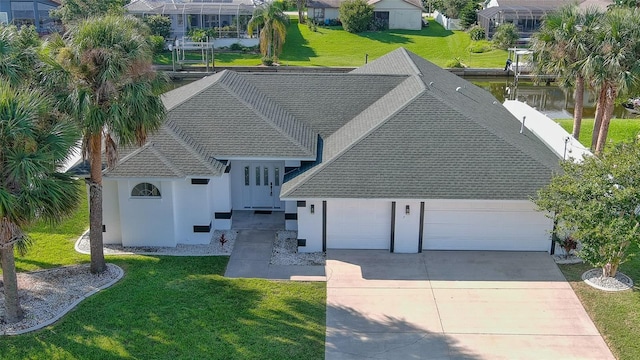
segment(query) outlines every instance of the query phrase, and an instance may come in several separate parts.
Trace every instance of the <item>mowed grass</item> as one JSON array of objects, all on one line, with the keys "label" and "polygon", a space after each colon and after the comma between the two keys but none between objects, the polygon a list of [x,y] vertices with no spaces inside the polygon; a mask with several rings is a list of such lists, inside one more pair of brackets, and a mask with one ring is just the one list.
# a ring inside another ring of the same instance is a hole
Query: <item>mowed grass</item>
[{"label": "mowed grass", "polygon": [[[492,50],[478,54],[470,53],[469,48],[472,43],[468,34],[462,31],[448,31],[431,19],[429,27],[418,30],[391,30],[353,34],[345,31],[340,27],[318,27],[317,33],[312,31],[304,24],[299,24],[295,16],[288,26],[287,36],[280,59],[280,66],[358,67],[364,64],[368,53],[368,61],[373,60],[398,48],[403,47],[442,67],[454,58],[458,58],[469,67],[484,68],[502,68],[507,58],[507,52],[502,50]],[[215,52],[215,63],[219,66],[255,66],[260,64],[260,55],[255,54]],[[154,57],[157,64],[171,64],[170,53]],[[189,54],[190,59],[196,60],[202,57],[198,54]]]},{"label": "mowed grass", "polygon": [[[584,283],[579,276],[593,267],[585,264],[578,265],[559,265],[560,269],[569,282],[617,359],[622,360],[633,360],[640,359],[640,311],[640,288],[636,285],[634,289],[629,291],[611,293],[598,290]],[[640,281],[640,258],[635,258],[620,267],[620,271],[632,278],[636,284]],[[635,249],[636,254],[639,249]]]},{"label": "mowed grass", "polygon": [[[326,284],[322,283],[282,282],[253,279],[228,279],[223,276],[229,257],[202,257],[108,256],[107,261],[118,265],[125,270],[125,277],[117,284],[90,297],[52,326],[33,333],[0,339],[0,359],[271,359],[324,359]],[[88,224],[87,203],[85,199],[74,216],[58,226],[38,224],[30,229],[30,233],[36,242],[26,257],[18,257],[16,262],[19,272],[89,262],[89,256],[76,254],[72,245]]]},{"label": "mowed grass", "polygon": [[[640,119],[612,119],[610,125],[607,140],[610,142],[631,141],[637,138],[640,133]],[[582,122],[579,141],[588,148],[590,147],[593,128],[594,118],[589,119],[583,119]],[[570,133],[572,132],[573,123],[573,119],[561,119],[556,120],[564,129]]]}]

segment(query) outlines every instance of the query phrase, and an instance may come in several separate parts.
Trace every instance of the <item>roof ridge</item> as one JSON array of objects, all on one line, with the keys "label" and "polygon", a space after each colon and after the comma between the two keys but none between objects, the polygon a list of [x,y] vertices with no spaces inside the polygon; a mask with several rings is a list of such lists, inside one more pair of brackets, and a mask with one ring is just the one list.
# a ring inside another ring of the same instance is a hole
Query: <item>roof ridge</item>
[{"label": "roof ridge", "polygon": [[[257,88],[243,77],[232,71],[228,71],[221,77],[220,86],[226,89],[228,93],[249,108],[275,130],[286,137],[299,148],[311,156],[315,156],[315,149],[317,145],[317,133],[309,126],[305,123],[297,119],[284,108],[266,96]],[[245,91],[259,96],[259,101],[250,101],[245,97],[240,96],[238,92],[241,89]],[[297,131],[304,137],[310,136],[312,139],[305,139],[311,142],[310,149],[293,135]],[[275,112],[276,117],[284,117],[281,122],[276,118],[271,118],[266,115],[264,109],[270,105]],[[294,129],[287,129],[285,121],[289,121],[293,123]],[[232,86],[234,82],[238,86]]]},{"label": "roof ridge", "polygon": [[108,167],[102,170],[103,173],[108,173],[112,170],[114,170],[117,166],[126,162],[131,158],[138,154],[151,145],[148,142],[143,145],[137,148],[122,158],[117,161],[116,165],[113,169],[109,169]]},{"label": "roof ridge", "polygon": [[191,138],[185,131],[181,129],[172,121],[167,121],[165,127],[169,136],[173,138],[186,150],[193,155],[207,168],[213,172],[217,172],[219,170],[214,167],[211,162],[206,159],[205,155],[210,158],[213,158],[216,163],[222,164],[201,145]]},{"label": "roof ridge", "polygon": [[[309,170],[302,180],[285,191],[282,195],[287,195],[312,178],[322,170],[338,159],[360,142],[374,132],[400,111],[405,108],[426,91],[426,85],[418,78],[417,74],[409,77],[388,93],[379,99],[370,106],[339,129],[326,139],[323,152],[323,159],[321,163]],[[348,131],[347,127],[352,126],[358,126],[364,124],[357,124],[358,120],[363,123],[366,123],[365,113],[372,112],[377,115],[381,112],[371,109],[387,99],[402,99],[402,95],[398,89],[404,85],[406,87],[411,87],[415,86],[417,91],[410,96],[406,97],[400,105],[394,108],[385,107],[383,110],[391,110],[371,126],[362,127],[364,131],[354,138],[349,138],[350,142],[335,153],[330,153],[330,149],[333,141],[337,140],[342,133]],[[328,152],[326,157],[324,151]]]},{"label": "roof ridge", "polygon": [[[183,104],[195,96],[205,91],[212,85],[219,81],[228,70],[224,70],[222,71],[202,78],[191,83],[174,89],[163,94],[162,95],[163,106],[164,104],[167,112]],[[172,95],[184,93],[185,89],[191,89],[195,87],[196,91],[189,94],[174,104],[170,104],[169,107],[166,103],[171,99],[173,99]],[[201,84],[207,84],[201,88],[197,89],[197,86]]]},{"label": "roof ridge", "polygon": [[154,143],[149,143],[151,144],[148,148],[150,151],[172,171],[173,171],[176,176],[181,177],[185,177],[185,174],[179,169],[158,149],[152,144]]}]

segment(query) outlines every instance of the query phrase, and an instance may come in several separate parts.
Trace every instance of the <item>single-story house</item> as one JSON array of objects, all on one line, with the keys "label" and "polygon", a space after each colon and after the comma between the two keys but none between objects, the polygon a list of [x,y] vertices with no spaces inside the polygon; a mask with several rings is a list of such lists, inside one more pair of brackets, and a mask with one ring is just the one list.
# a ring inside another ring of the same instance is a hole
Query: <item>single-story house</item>
[{"label": "single-story house", "polygon": [[30,1],[22,0],[0,0],[0,24],[6,23],[13,24],[17,26],[30,25],[34,25],[39,33],[43,34],[61,31],[61,26],[54,21],[49,15],[49,11],[57,8],[60,4],[60,0],[34,0]]},{"label": "single-story house", "polygon": [[231,229],[237,211],[284,212],[283,228],[297,231],[300,252],[334,249],[379,249],[411,253],[432,249],[548,251],[552,222],[529,201],[559,168],[557,155],[532,133],[521,130],[521,124],[493,95],[404,49],[400,48],[349,73],[238,73],[226,70],[165,93],[163,100],[167,110],[166,124],[141,148],[125,150],[115,168],[104,172],[104,242],[133,246],[168,246],[209,243],[214,229]]},{"label": "single-story house", "polygon": [[250,36],[246,32],[247,24],[253,13],[255,6],[251,0],[220,0],[200,1],[178,0],[133,0],[125,6],[125,10],[134,16],[163,15],[171,19],[171,37],[179,38],[187,35],[191,28],[216,29],[214,36],[219,39],[231,38],[236,39],[245,39]]},{"label": "single-story house", "polygon": [[[420,0],[368,0],[369,4],[374,6],[374,17],[386,21],[388,25],[389,29],[397,29],[420,30],[422,26],[422,12],[425,11]],[[318,22],[323,23],[327,20],[332,20],[339,19],[339,8],[342,0],[307,0],[307,14],[308,18],[316,20]]]},{"label": "single-story house", "polygon": [[595,7],[605,11],[607,7],[613,4],[613,0],[491,0],[486,4],[485,9],[478,12],[478,24],[484,28],[487,39],[492,38],[497,27],[505,23],[513,23],[517,28],[521,38],[528,38],[539,29],[545,16],[549,13],[556,11],[560,8],[571,4],[575,4],[582,8]]}]

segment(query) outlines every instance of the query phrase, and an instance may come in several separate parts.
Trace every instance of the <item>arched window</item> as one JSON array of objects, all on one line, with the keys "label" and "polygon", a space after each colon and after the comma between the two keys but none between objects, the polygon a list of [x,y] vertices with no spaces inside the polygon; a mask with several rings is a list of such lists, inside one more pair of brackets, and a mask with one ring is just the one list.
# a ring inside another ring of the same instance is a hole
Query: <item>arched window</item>
[{"label": "arched window", "polygon": [[148,183],[139,183],[132,189],[131,196],[134,197],[159,197],[161,196],[160,192],[158,188],[152,184]]}]

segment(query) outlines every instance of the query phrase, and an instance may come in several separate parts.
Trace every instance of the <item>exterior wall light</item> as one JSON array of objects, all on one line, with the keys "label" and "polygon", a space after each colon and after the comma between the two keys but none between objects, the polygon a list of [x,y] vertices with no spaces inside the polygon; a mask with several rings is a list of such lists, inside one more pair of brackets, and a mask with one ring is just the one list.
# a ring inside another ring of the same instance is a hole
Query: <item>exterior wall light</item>
[{"label": "exterior wall light", "polygon": [[311,204],[310,207],[310,213],[313,214],[315,213],[315,208],[314,204]]},{"label": "exterior wall light", "polygon": [[405,210],[405,212],[408,216],[410,213],[410,205],[406,205]]}]

